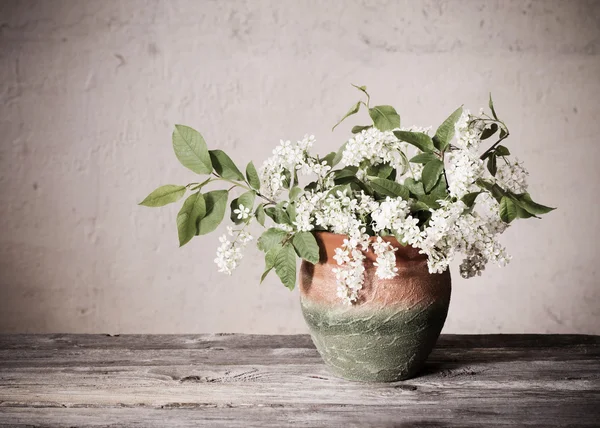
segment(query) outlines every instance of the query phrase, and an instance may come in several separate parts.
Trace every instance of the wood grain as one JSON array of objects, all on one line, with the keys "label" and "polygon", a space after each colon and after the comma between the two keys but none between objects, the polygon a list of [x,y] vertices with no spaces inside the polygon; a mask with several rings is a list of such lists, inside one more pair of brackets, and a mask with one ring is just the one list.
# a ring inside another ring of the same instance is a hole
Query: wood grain
[{"label": "wood grain", "polygon": [[429,427],[464,426],[600,426],[600,337],[567,335],[490,335],[478,336],[442,335],[422,375],[409,381],[386,384],[368,384],[344,381],[330,375],[308,336],[213,335],[128,335],[116,336],[94,335],[0,335],[0,426],[155,427],[217,426],[238,427],[326,426]]}]

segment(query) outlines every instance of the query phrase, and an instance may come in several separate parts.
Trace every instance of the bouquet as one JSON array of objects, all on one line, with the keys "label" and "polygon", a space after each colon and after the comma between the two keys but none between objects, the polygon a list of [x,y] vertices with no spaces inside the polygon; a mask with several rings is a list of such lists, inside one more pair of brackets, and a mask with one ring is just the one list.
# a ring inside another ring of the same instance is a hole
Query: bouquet
[{"label": "bouquet", "polygon": [[335,126],[364,108],[373,123],[352,127],[352,135],[337,151],[321,156],[313,152],[316,145],[315,136],[307,136],[296,142],[282,141],[259,169],[250,160],[243,173],[226,153],[220,150],[209,150],[202,135],[190,127],[176,124],[172,139],[175,155],[184,166],[206,178],[198,182],[185,185],[165,185],[155,190],[140,203],[145,206],[158,207],[177,201],[190,192],[177,216],[177,224],[180,246],[189,242],[193,237],[213,232],[224,219],[228,204],[231,224],[220,240],[215,261],[220,272],[231,274],[241,261],[245,247],[255,239],[249,228],[253,222],[264,228],[257,240],[257,246],[265,255],[265,268],[261,282],[273,269],[285,286],[291,289],[295,287],[297,257],[315,265],[320,259],[319,247],[313,233],[323,231],[344,235],[343,245],[336,249],[336,277],[339,299],[350,305],[356,302],[364,282],[365,252],[372,251],[376,259],[376,275],[381,279],[392,278],[397,274],[393,244],[381,237],[394,236],[401,245],[410,245],[426,255],[429,272],[433,274],[444,272],[455,257],[461,255],[460,274],[465,278],[480,275],[489,261],[503,267],[511,259],[498,239],[514,219],[536,218],[554,209],[534,202],[528,192],[527,171],[503,142],[510,136],[507,126],[497,115],[490,95],[488,112],[471,113],[462,107],[454,111],[437,129],[401,126],[400,116],[391,105],[371,106],[366,86],[354,86],[363,93],[364,100],[358,101]]}]

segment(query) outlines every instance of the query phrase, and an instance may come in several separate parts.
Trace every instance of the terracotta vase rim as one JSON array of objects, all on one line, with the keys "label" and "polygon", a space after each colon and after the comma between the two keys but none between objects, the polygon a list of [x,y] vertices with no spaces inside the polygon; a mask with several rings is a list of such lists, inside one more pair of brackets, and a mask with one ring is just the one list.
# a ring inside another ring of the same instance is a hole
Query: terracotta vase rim
[{"label": "terracotta vase rim", "polygon": [[[343,234],[338,234],[333,232],[325,231],[312,231],[313,234],[317,235],[321,235],[333,238],[344,239],[349,237],[349,235]],[[398,241],[396,237],[391,235],[380,237],[384,240],[393,244],[396,244],[403,247],[408,247],[415,248],[410,245],[403,245]],[[368,241],[376,241],[379,236],[370,236]]]},{"label": "terracotta vase rim", "polygon": [[[333,258],[335,253],[335,249],[340,247],[344,239],[348,238],[348,235],[334,233],[327,231],[313,231],[318,244],[322,250],[320,262],[333,263],[337,263]],[[420,253],[420,249],[409,245],[402,245],[394,235],[381,237],[384,241],[388,242],[397,249],[395,253],[398,262],[423,262],[427,260],[427,255]],[[364,252],[367,261],[375,262],[376,257],[373,251]],[[375,242],[378,237],[372,235],[369,239],[370,242]]]}]

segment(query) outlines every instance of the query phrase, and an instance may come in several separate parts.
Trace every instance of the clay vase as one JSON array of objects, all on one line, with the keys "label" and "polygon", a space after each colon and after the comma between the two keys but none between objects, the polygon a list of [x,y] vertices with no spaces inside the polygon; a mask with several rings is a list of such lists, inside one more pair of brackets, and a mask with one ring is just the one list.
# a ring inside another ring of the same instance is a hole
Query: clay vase
[{"label": "clay vase", "polygon": [[434,346],[445,322],[450,300],[451,288],[451,279],[448,271],[441,274],[429,274],[427,266],[427,257],[411,246],[401,246],[394,237],[383,238],[399,249],[395,252],[398,274],[395,278],[382,280],[376,276],[375,256],[372,251],[365,252],[365,281],[357,302],[350,306],[343,303],[337,295],[337,284],[333,269],[339,266],[333,258],[336,249],[342,245],[345,236],[326,232],[316,232],[315,236],[320,248],[320,262],[316,265],[303,261],[301,266],[300,283],[301,307],[313,341],[323,359],[334,375],[351,380],[381,382],[391,382],[405,379],[415,376],[423,366]]}]

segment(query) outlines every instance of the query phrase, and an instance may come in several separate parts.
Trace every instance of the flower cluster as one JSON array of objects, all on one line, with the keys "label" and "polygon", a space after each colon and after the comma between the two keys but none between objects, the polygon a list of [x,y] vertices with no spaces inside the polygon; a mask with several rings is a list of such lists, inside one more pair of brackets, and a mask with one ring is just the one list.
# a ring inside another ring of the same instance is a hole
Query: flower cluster
[{"label": "flower cluster", "polygon": [[524,167],[522,162],[515,158],[515,162],[511,162],[507,160],[504,160],[503,164],[499,167],[496,176],[496,180],[512,192],[517,193],[525,193],[528,187],[527,182],[528,171]]},{"label": "flower cluster", "polygon": [[391,131],[387,131],[383,132],[375,128],[370,128],[359,133],[348,141],[345,146],[342,157],[342,162],[347,166],[375,165],[386,163],[396,168],[400,167],[402,162],[401,155],[403,151],[402,143],[398,140]]},{"label": "flower cluster", "polygon": [[[390,105],[371,106],[365,86],[356,86],[367,99],[354,105],[342,120],[366,107],[373,123],[352,128],[353,134],[338,151],[320,157],[311,153],[317,141],[311,134],[295,142],[282,140],[258,171],[249,163],[244,174],[224,152],[210,153],[205,145],[199,145],[190,153],[188,140],[203,141],[199,132],[179,124],[172,135],[175,153],[182,164],[195,172],[208,175],[208,179],[185,186],[167,185],[156,189],[140,204],[158,207],[177,201],[188,191],[196,192],[187,198],[177,218],[180,245],[184,245],[194,237],[216,229],[225,216],[230,196],[239,188],[240,194],[229,203],[231,221],[239,226],[221,237],[215,261],[220,271],[229,274],[240,264],[243,249],[253,238],[247,230],[254,221],[267,229],[258,240],[258,246],[265,254],[266,274],[273,269],[287,288],[294,288],[296,280],[296,256],[314,264],[320,261],[319,246],[312,232],[325,231],[345,235],[345,239],[334,255],[339,298],[349,305],[357,301],[364,285],[365,271],[373,268],[378,279],[390,279],[398,274],[396,255],[397,245],[410,245],[426,256],[430,274],[442,273],[456,257],[461,257],[460,274],[466,278],[481,274],[489,262],[504,266],[511,259],[498,239],[514,219],[540,216],[554,209],[533,201],[528,191],[527,173],[521,161],[510,159],[510,152],[503,142],[510,135],[507,126],[499,119],[490,97],[488,115],[483,110],[476,116],[460,106],[432,133],[431,128],[401,127],[400,116]],[[205,192],[205,186],[220,180],[226,189]],[[373,254],[373,266],[364,259]]]},{"label": "flower cluster", "polygon": [[376,256],[376,261],[373,265],[377,267],[376,273],[379,278],[384,279],[389,279],[393,278],[397,275],[398,269],[396,266],[396,258],[394,253],[398,250],[392,246],[389,242],[384,241],[381,237],[377,237],[376,241],[371,245]]},{"label": "flower cluster", "polygon": [[480,144],[479,135],[483,130],[478,126],[469,126],[470,112],[464,109],[462,114],[455,125],[455,149],[448,154],[446,165],[446,176],[448,180],[448,189],[450,196],[460,199],[466,194],[477,190],[476,180],[484,174],[483,161],[479,157],[479,148]]},{"label": "flower cluster", "polygon": [[271,157],[266,160],[263,164],[260,173],[262,186],[261,189],[262,194],[270,198],[276,198],[285,187],[286,181],[289,183],[293,177],[290,175],[299,173],[303,175],[308,175],[315,174],[321,180],[331,168],[325,161],[320,161],[316,158],[310,156],[309,151],[315,143],[315,137],[311,135],[307,136],[293,144],[291,141],[280,141],[280,145],[275,148]]},{"label": "flower cluster", "polygon": [[359,291],[363,288],[365,268],[364,262],[365,256],[363,252],[368,250],[368,235],[351,236],[344,240],[342,246],[336,249],[336,253],[334,259],[340,267],[333,268],[338,286],[337,289],[337,294],[343,303],[347,304],[351,304],[357,300]]},{"label": "flower cluster", "polygon": [[[243,250],[249,242],[253,240],[253,236],[251,234],[244,230],[235,231],[232,227],[227,227],[228,233],[221,236],[219,240],[221,243],[217,250],[217,256],[214,260],[221,272],[231,275],[234,269],[236,269],[243,256]],[[231,241],[228,236],[234,237],[232,236],[236,235],[235,239]]]},{"label": "flower cluster", "polygon": [[[499,203],[488,193],[481,194],[476,209],[469,209],[461,199],[464,195],[479,191],[477,180],[486,176],[483,160],[479,158],[480,134],[485,128],[485,123],[474,119],[465,109],[456,122],[454,143],[446,156],[445,169],[448,191],[447,197],[436,200],[437,207],[428,208],[428,221],[422,222],[411,210],[411,200],[388,196],[378,200],[361,190],[331,190],[336,185],[329,174],[331,167],[325,162],[320,162],[309,154],[315,137],[306,137],[294,144],[286,140],[279,145],[262,167],[263,193],[273,197],[285,188],[286,170],[317,175],[320,188],[301,191],[294,203],[296,217],[291,224],[275,224],[275,227],[291,233],[324,230],[349,236],[333,257],[339,266],[334,270],[338,284],[338,296],[348,304],[356,301],[364,284],[365,252],[373,251],[376,257],[376,275],[382,279],[393,278],[397,273],[395,248],[379,236],[370,244],[368,229],[373,234],[397,236],[403,245],[410,244],[426,256],[430,273],[440,273],[446,270],[457,254],[465,255],[459,270],[465,279],[481,273],[489,261],[504,266],[511,259],[496,238],[508,227],[499,217]],[[359,167],[356,178],[365,179],[367,167],[385,164],[406,172],[396,180],[401,183],[409,177],[416,181],[421,179],[423,165],[416,163],[405,169],[404,159],[408,159],[408,143],[399,140],[392,131],[381,131],[373,127],[361,131],[346,142],[340,161],[347,167]],[[526,172],[520,162],[511,163],[507,161],[498,170],[495,180],[514,192],[524,192],[526,188]],[[228,247],[225,242],[219,250],[220,254],[228,251],[232,254],[227,265],[220,256],[219,266],[225,271],[237,263],[237,248]],[[414,132],[426,133],[429,129],[409,128]],[[246,212],[240,206],[239,218],[245,218]],[[412,147],[413,154],[422,152]]]}]

